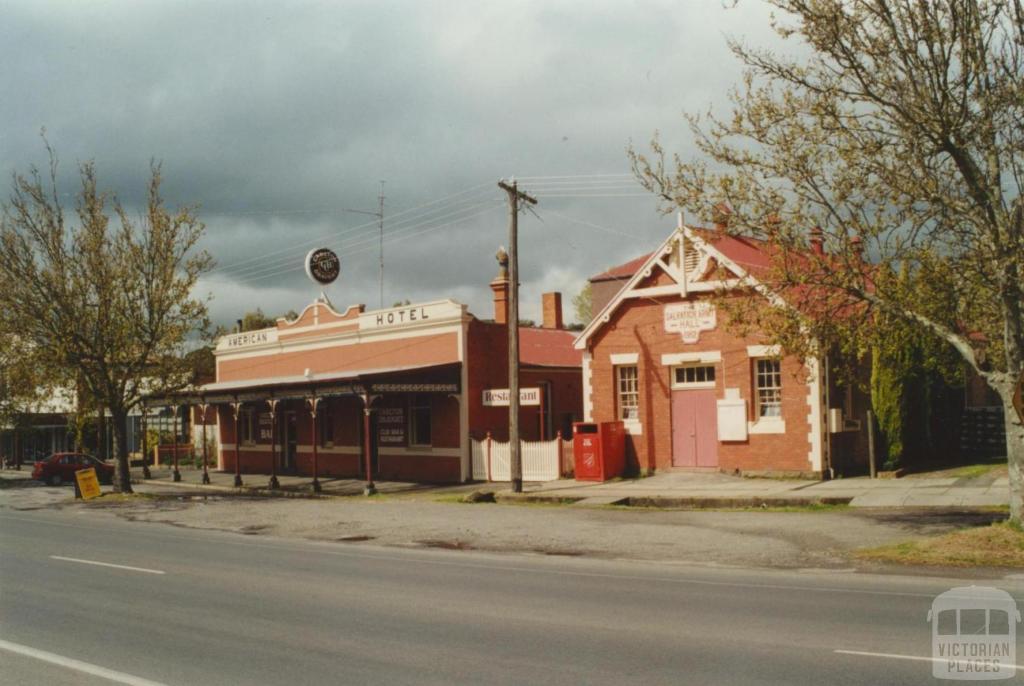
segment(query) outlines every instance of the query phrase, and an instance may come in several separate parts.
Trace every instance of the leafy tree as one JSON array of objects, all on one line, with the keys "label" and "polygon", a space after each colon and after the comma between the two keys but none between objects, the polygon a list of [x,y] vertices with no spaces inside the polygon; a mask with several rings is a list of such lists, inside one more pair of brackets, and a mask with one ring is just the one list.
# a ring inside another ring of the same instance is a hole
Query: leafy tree
[{"label": "leafy tree", "polygon": [[589,280],[583,287],[577,295],[573,296],[572,301],[576,322],[584,326],[590,323],[593,317],[592,306],[592,287]]},{"label": "leafy tree", "polygon": [[[240,328],[237,330],[244,332],[275,327],[276,325],[276,318],[265,315],[261,308],[258,307],[254,310],[247,311],[240,320],[238,320]],[[232,329],[219,325],[214,330],[210,338],[215,340],[217,338],[231,333]],[[290,321],[293,321],[298,318],[298,314],[294,310],[290,310],[282,316]]]},{"label": "leafy tree", "polygon": [[255,310],[248,312],[242,317],[241,332],[250,331],[273,327],[276,325],[276,319],[266,316],[260,307]]},{"label": "leafy tree", "polygon": [[[710,220],[714,203],[724,200],[733,211],[728,230],[767,240],[773,252],[773,267],[756,276],[790,305],[780,330],[797,349],[801,332],[809,355],[831,335],[849,350],[862,350],[886,334],[874,323],[877,312],[898,319],[920,332],[947,343],[1001,397],[1006,421],[1012,520],[1019,522],[1024,512],[1024,425],[1012,407],[1012,396],[1024,369],[1024,131],[1024,6],[1017,0],[767,0],[780,14],[772,23],[780,37],[802,44],[792,58],[732,40],[729,48],[748,67],[742,83],[731,94],[732,114],[688,117],[701,158],[668,162],[657,139],[648,155],[631,152],[635,172],[666,204]],[[824,251],[809,250],[808,228],[821,227]],[[907,264],[913,289],[894,277]]]},{"label": "leafy tree", "polygon": [[116,461],[114,490],[131,492],[126,436],[128,411],[138,404],[144,392],[168,392],[184,386],[190,381],[190,364],[181,353],[190,335],[207,327],[206,304],[192,295],[198,276],[212,264],[209,256],[195,248],[205,228],[189,208],[169,212],[160,196],[160,165],[152,164],[146,208],[138,219],[131,218],[125,208],[108,193],[99,191],[93,162],[78,165],[81,188],[76,197],[75,222],[67,218],[57,188],[57,159],[47,144],[50,158],[48,179],[33,167],[27,175],[15,174],[9,204],[4,206],[0,227],[0,330],[18,331],[28,346],[44,354],[63,379],[75,379],[95,403],[110,412]]}]

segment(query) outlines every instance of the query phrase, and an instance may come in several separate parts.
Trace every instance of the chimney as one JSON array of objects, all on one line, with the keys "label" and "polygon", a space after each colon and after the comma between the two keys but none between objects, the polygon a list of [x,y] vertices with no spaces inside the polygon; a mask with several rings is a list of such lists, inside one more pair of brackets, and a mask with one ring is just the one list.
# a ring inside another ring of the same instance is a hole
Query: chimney
[{"label": "chimney", "polygon": [[812,253],[818,256],[823,256],[824,254],[823,232],[820,226],[814,226],[810,231],[810,237],[809,241]]},{"label": "chimney", "polygon": [[732,211],[726,202],[720,202],[712,209],[712,221],[717,232],[721,233],[725,233],[728,228]]},{"label": "chimney", "polygon": [[850,248],[857,260],[862,261],[864,257],[863,252],[863,241],[859,235],[854,235],[850,240]]},{"label": "chimney", "polygon": [[560,292],[552,292],[542,294],[543,324],[543,328],[548,329],[564,329],[562,314],[562,297]]},{"label": "chimney", "polygon": [[499,273],[495,279],[489,284],[494,294],[494,319],[497,324],[508,324],[508,304],[510,285],[508,273],[508,255],[503,247],[496,252],[496,258],[499,264]]}]

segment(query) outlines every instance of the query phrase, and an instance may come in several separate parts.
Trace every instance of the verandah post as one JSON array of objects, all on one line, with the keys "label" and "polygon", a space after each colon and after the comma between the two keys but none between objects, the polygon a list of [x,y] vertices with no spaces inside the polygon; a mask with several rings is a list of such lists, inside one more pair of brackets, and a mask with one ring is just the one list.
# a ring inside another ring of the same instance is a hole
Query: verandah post
[{"label": "verandah post", "polygon": [[319,435],[317,429],[317,422],[318,406],[320,401],[315,395],[308,401],[310,407],[312,422],[312,441],[313,463],[313,477],[312,488],[315,493],[320,493],[322,488],[318,478],[318,451]]},{"label": "verandah post", "polygon": [[235,468],[234,487],[241,487],[243,484],[240,467],[240,457],[239,446],[241,441],[240,430],[240,412],[241,404],[237,400],[231,404],[234,421],[235,435],[234,449],[235,457]]}]

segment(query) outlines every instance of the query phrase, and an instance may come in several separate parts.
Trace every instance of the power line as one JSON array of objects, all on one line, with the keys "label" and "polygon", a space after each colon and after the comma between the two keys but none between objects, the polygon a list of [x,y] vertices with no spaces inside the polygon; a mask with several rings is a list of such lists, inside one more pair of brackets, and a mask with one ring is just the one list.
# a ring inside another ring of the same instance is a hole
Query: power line
[{"label": "power line", "polygon": [[[405,239],[440,229],[450,227],[501,206],[503,203],[492,203],[483,209],[461,217],[445,224],[425,227],[415,232],[421,225],[414,225],[386,234],[385,243],[390,243],[399,239]],[[255,282],[295,272],[299,268],[294,266],[282,268],[278,267],[267,273],[255,273],[248,275],[213,275],[212,271],[203,275],[203,279],[225,283],[244,282]],[[377,242],[375,238],[359,240],[347,245],[357,249],[346,249],[345,255],[354,255],[374,248]],[[365,247],[357,247],[361,245]]]},{"label": "power line", "polygon": [[[238,277],[260,272],[272,267],[286,264],[294,261],[304,251],[292,249],[276,253],[277,257],[259,264],[250,265],[237,269],[218,270]],[[449,211],[443,214],[409,223],[413,218],[392,224],[392,232],[396,229],[410,229],[446,219],[468,212],[493,202],[489,200],[484,202],[478,202],[473,205]],[[339,246],[344,247],[351,240],[361,240],[361,236],[355,236],[340,242]]]},{"label": "power line", "polygon": [[576,179],[599,178],[604,178],[615,177],[620,178],[624,177],[631,178],[635,178],[634,174],[622,173],[617,174],[593,174],[571,175],[526,176],[519,177],[519,181],[528,181],[550,179]]},{"label": "power line", "polygon": [[[475,185],[453,194],[418,205],[408,209],[399,211],[391,215],[392,219],[439,204],[481,189],[491,184],[483,183]],[[244,264],[261,260],[268,255],[260,255],[217,268],[213,271],[219,271]],[[307,246],[336,237],[336,232],[319,237],[306,240],[297,245]],[[271,215],[295,214],[305,212],[302,210],[275,210],[260,212],[264,214]],[[378,222],[369,222],[343,230],[343,233],[349,233],[356,230],[372,226]],[[333,208],[332,212],[343,212],[345,208]]]}]

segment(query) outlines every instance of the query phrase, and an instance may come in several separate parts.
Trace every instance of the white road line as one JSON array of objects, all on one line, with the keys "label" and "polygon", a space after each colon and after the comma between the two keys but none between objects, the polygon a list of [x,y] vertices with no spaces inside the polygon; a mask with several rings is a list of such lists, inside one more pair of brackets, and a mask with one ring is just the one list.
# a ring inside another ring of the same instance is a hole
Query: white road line
[{"label": "white road line", "polygon": [[[948,658],[941,658],[895,654],[835,649],[834,653],[847,655],[891,659],[931,662],[946,663],[950,661]],[[1006,664],[1000,666],[1020,670],[1024,670],[1024,666],[1012,664]],[[962,658],[961,659],[966,660],[969,658]]]},{"label": "white road line", "polygon": [[161,575],[165,574],[165,571],[152,569],[108,563],[60,556],[50,555],[51,559],[98,566],[108,567],[132,571]]},{"label": "white road line", "polygon": [[0,639],[0,649],[36,659],[70,669],[131,686],[166,686],[161,683],[95,665],[85,662]]}]

